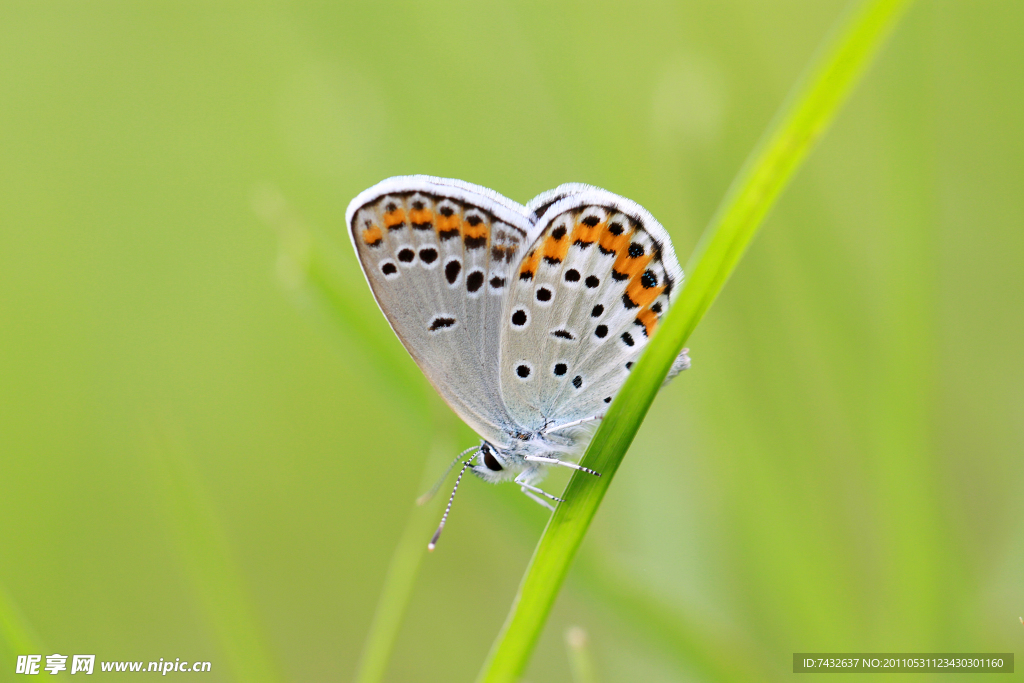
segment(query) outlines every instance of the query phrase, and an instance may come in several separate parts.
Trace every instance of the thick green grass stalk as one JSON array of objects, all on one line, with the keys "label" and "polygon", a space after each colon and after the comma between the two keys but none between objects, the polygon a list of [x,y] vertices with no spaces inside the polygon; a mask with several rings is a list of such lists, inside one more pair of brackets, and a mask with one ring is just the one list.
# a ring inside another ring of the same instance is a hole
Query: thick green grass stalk
[{"label": "thick green grass stalk", "polygon": [[582,461],[585,466],[601,472],[603,477],[572,476],[566,490],[567,502],[557,506],[539,542],[508,616],[478,677],[481,683],[511,683],[521,677],[576,552],[622,460],[673,361],[733,271],[765,215],[819,137],[824,132],[912,0],[866,0],[857,4],[838,22],[732,184],[686,268],[689,278],[673,307],[609,409]]}]

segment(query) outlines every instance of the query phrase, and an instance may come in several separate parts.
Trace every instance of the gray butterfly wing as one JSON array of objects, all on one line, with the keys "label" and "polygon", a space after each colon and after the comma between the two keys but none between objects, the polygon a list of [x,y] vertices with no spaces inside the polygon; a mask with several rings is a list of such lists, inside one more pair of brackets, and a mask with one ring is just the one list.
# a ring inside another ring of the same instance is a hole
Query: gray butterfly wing
[{"label": "gray butterfly wing", "polygon": [[511,288],[505,304],[501,343],[502,356],[499,376],[503,400],[512,419],[533,431],[603,414],[679,290],[683,275],[667,232],[646,210],[630,200],[597,188],[572,183],[539,196],[526,207],[537,223],[537,234],[512,277]]},{"label": "gray butterfly wing", "polygon": [[427,176],[405,176],[388,179],[358,195],[349,205],[346,218],[350,235],[364,273],[377,302],[399,339],[441,396],[463,420],[481,436],[497,444],[507,444],[509,433],[515,432],[501,397],[498,375],[503,305],[509,291],[511,274],[536,231],[524,207],[486,188],[458,181]]}]

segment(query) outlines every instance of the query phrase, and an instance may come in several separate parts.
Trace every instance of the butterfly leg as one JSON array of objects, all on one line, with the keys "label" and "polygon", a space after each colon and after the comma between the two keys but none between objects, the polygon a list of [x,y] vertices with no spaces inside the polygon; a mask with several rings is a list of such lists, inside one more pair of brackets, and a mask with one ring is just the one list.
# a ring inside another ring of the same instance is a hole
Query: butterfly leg
[{"label": "butterfly leg", "polygon": [[521,488],[521,490],[526,496],[530,498],[537,503],[544,507],[553,512],[554,511],[554,507],[546,501],[525,488]]},{"label": "butterfly leg", "polygon": [[544,429],[542,433],[546,434],[549,433],[563,430],[568,428],[575,427],[581,424],[603,419],[604,415],[597,415],[581,419],[560,425],[551,427]]},{"label": "butterfly leg", "polygon": [[578,470],[597,476],[601,476],[601,474],[593,470],[568,461],[565,461],[554,458],[543,456],[537,456],[529,455],[524,457],[524,459],[531,462],[535,462],[566,467],[571,469]]},{"label": "butterfly leg", "polygon": [[538,494],[556,502],[564,502],[564,500],[553,495],[529,483],[537,474],[536,469],[530,468],[519,474],[513,482],[520,485],[522,492],[532,499],[544,506],[552,510],[554,509],[551,505],[536,495]]}]

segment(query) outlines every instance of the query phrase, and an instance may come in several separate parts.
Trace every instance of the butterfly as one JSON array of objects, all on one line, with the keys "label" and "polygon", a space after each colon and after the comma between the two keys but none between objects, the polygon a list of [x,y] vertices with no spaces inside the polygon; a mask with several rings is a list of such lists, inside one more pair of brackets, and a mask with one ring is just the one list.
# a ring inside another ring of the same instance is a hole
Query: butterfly
[{"label": "butterfly", "polygon": [[[681,287],[683,275],[667,232],[641,205],[608,191],[584,184],[565,184],[522,205],[487,188],[454,179],[415,175],[389,178],[357,195],[347,207],[346,224],[363,272],[381,311],[408,352],[443,399],[482,439],[480,445],[463,452],[451,465],[466,457],[438,529],[428,547],[434,549],[466,468],[489,483],[513,481],[526,495],[546,507],[563,500],[537,487],[549,466],[562,466],[601,476],[574,463]],[[669,379],[690,366],[686,350],[675,360]]]}]

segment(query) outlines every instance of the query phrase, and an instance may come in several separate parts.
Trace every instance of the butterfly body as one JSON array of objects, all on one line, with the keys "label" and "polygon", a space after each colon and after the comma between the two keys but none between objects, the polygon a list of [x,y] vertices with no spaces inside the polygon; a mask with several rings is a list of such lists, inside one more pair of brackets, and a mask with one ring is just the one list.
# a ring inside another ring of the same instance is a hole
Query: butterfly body
[{"label": "butterfly body", "polygon": [[[682,284],[682,274],[666,230],[644,209],[631,201],[595,187],[572,183],[544,193],[524,206],[486,188],[461,181],[428,176],[404,176],[387,179],[355,197],[345,214],[350,237],[377,303],[407,350],[445,401],[483,440],[467,467],[490,482],[515,480],[531,498],[559,500],[535,487],[549,465],[579,466],[573,464]],[[678,359],[674,373],[689,365],[685,353]]]}]

